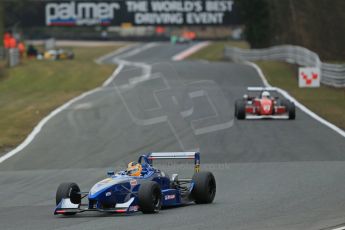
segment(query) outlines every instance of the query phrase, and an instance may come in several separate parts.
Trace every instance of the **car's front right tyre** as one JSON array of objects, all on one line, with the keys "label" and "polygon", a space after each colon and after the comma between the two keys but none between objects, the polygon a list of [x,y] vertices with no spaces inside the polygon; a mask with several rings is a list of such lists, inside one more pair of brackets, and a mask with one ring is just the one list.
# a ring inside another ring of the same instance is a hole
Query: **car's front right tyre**
[{"label": "car's front right tyre", "polygon": [[[70,183],[64,183],[60,184],[57,190],[56,195],[56,205],[58,205],[62,200],[67,198],[70,199],[71,203],[76,204],[80,204],[81,202],[80,188],[79,187],[76,183],[72,183],[68,182]],[[62,214],[65,215],[72,215],[77,214],[73,212],[69,212],[67,213]]]},{"label": "car's front right tyre", "polygon": [[157,213],[160,211],[162,204],[162,195],[160,186],[157,182],[151,181],[145,181],[145,182],[141,184],[138,192],[138,196],[140,209],[144,214]]},{"label": "car's front right tyre", "polygon": [[235,102],[235,117],[240,120],[241,120],[245,119],[246,113],[246,101],[242,100],[244,99],[240,99]]},{"label": "car's front right tyre", "polygon": [[290,102],[290,104],[288,108],[289,114],[289,118],[290,120],[294,120],[296,117],[296,113],[295,104],[292,102]]},{"label": "car's front right tyre", "polygon": [[203,171],[204,172],[199,172],[194,174],[192,180],[194,184],[192,191],[192,195],[195,201],[195,203],[199,204],[203,204],[212,203],[215,197],[216,191],[216,181],[214,176],[211,172]]}]

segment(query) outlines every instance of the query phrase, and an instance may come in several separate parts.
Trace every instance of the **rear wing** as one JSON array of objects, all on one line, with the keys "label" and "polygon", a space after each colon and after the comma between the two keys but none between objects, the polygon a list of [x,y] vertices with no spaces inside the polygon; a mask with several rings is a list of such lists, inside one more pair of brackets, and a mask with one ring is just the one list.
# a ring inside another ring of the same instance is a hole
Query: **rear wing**
[{"label": "rear wing", "polygon": [[277,89],[273,87],[248,87],[247,90],[250,91],[277,91]]},{"label": "rear wing", "polygon": [[200,170],[200,153],[198,152],[154,152],[146,155],[141,156],[145,158],[146,158],[148,163],[151,165],[153,160],[164,159],[194,159],[194,170],[195,172],[199,172]]}]

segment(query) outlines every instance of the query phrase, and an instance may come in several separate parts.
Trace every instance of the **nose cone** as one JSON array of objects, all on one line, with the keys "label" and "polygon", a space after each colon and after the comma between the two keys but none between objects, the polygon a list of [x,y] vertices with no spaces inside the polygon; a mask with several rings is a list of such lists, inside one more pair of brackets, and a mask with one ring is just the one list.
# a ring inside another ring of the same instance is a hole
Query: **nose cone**
[{"label": "nose cone", "polygon": [[[113,187],[117,184],[119,184],[128,181],[128,179],[126,178],[121,178],[111,177],[113,178],[108,178],[101,181],[95,184],[91,189],[89,193],[89,199],[97,199],[97,197],[102,196],[102,197],[105,195],[105,196],[109,195],[109,192],[113,192],[115,191],[110,191],[112,187]],[[102,193],[106,193],[104,194]]]},{"label": "nose cone", "polygon": [[262,99],[261,102],[261,108],[260,106],[261,115],[271,115],[273,111],[273,105],[272,100],[268,99]]}]

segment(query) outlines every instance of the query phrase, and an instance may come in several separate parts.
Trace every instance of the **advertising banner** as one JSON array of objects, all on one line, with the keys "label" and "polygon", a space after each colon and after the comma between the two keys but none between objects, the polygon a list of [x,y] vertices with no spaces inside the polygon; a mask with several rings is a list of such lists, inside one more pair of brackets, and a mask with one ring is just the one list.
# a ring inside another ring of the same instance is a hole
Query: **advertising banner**
[{"label": "advertising banner", "polygon": [[97,25],[108,26],[113,26],[120,25],[124,23],[130,23],[134,25],[228,25],[235,24],[237,19],[234,8],[234,2],[231,0],[125,0],[116,0],[114,1],[59,1],[46,3],[45,8],[45,24],[48,26],[93,26]]}]

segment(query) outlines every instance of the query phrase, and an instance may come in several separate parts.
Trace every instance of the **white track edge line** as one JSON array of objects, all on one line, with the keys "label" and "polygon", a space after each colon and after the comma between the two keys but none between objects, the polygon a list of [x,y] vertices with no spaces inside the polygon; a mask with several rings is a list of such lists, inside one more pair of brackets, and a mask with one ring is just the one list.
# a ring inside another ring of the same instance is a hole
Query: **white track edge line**
[{"label": "white track edge line", "polygon": [[[120,73],[124,66],[123,65],[119,65],[115,70],[111,76],[102,84],[102,87],[98,87],[92,90],[85,92],[78,96],[74,98],[73,98],[64,104],[57,108],[51,112],[45,117],[33,128],[32,132],[28,135],[24,141],[11,151],[0,157],[0,163],[1,163],[13,156],[22,150],[30,144],[39,133],[45,124],[51,119],[58,114],[63,111],[67,108],[72,104],[84,98],[89,95],[101,90],[101,89],[112,81],[113,81],[116,76]],[[108,57],[109,53],[99,58],[100,59],[104,57]],[[112,54],[116,53],[116,51],[115,50]]]},{"label": "white track edge line", "polygon": [[333,230],[345,230],[345,226],[341,226],[343,227],[334,228],[336,229],[330,229]]},{"label": "white track edge line", "polygon": [[102,85],[102,87],[106,87],[107,86],[113,81],[114,81],[114,80],[119,73],[123,70],[124,66],[125,65],[121,64],[120,65],[119,64],[113,73]]},{"label": "white track edge line", "polygon": [[196,52],[202,49],[210,44],[210,42],[206,41],[204,42],[198,43],[187,49],[173,56],[172,59],[174,61],[180,61],[186,58]]},{"label": "white track edge line", "polygon": [[[345,131],[341,129],[335,125],[327,121],[315,113],[310,110],[305,106],[298,101],[293,97],[286,91],[282,89],[277,87],[272,87],[274,88],[285,97],[290,100],[293,101],[298,108],[308,115],[324,125],[336,132],[340,135],[344,137],[345,137]],[[260,67],[254,63],[250,62],[244,62],[245,64],[250,66],[254,68],[258,73],[261,79],[266,87],[271,87],[271,86],[268,82]]]},{"label": "white track edge line", "polygon": [[99,87],[84,93],[72,99],[66,103],[51,112],[45,117],[35,126],[33,130],[21,144],[11,151],[0,157],[0,163],[1,163],[11,157],[18,153],[18,152],[22,150],[33,141],[33,140],[41,130],[44,125],[52,118],[59,113],[64,110],[72,104],[77,101],[83,98],[100,90],[101,88]]},{"label": "white track edge line", "polygon": [[[105,80],[101,87],[98,87],[92,90],[85,92],[78,96],[70,100],[64,104],[52,111],[37,124],[23,142],[16,147],[12,150],[4,155],[0,157],[0,164],[6,160],[13,156],[22,150],[30,144],[39,133],[45,124],[56,115],[58,114],[67,108],[72,104],[96,92],[109,85],[121,71],[125,66],[122,62],[117,62],[118,66],[109,78]],[[118,54],[123,53],[137,45],[138,44],[131,44],[133,45],[126,46],[112,52],[94,60],[97,63],[111,57],[112,56]],[[152,46],[156,45],[156,43],[150,43],[146,46]],[[138,48],[139,52],[147,48]]]},{"label": "white track edge line", "polygon": [[136,42],[135,44],[131,44],[120,48],[115,50],[115,51],[112,52],[95,59],[94,61],[98,64],[102,64],[103,61],[113,56],[123,53],[132,48],[136,46],[137,44]]}]

